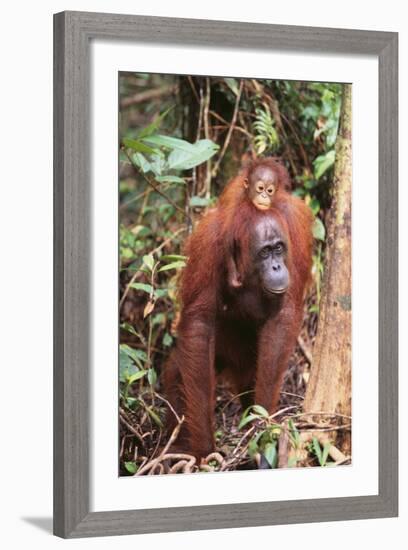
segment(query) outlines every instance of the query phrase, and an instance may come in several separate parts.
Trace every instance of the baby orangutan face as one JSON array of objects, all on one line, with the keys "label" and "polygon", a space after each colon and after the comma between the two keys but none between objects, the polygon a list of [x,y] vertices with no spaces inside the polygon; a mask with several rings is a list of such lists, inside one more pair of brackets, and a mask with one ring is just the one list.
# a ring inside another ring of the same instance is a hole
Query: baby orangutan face
[{"label": "baby orangutan face", "polygon": [[272,205],[273,199],[278,183],[277,176],[273,169],[269,166],[264,166],[260,165],[251,172],[249,173],[244,185],[246,187],[249,199],[253,202],[254,206],[260,210],[268,210]]}]

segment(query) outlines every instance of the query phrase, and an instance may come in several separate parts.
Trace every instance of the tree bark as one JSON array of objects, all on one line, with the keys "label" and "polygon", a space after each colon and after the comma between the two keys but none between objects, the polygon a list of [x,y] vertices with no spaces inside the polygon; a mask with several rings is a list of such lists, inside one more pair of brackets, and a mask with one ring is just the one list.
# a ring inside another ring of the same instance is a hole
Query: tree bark
[{"label": "tree bark", "polygon": [[[351,112],[351,85],[344,84],[339,133],[336,144],[336,158],[335,162],[332,203],[327,224],[327,241],[322,296],[320,307],[319,324],[314,348],[310,377],[305,396],[304,411],[320,424],[333,422],[333,418],[312,414],[317,412],[334,413],[341,415],[351,416],[351,182],[352,178],[351,159],[352,155],[351,140],[352,119]],[[330,432],[330,439],[339,441],[340,435],[342,451],[351,455],[351,430],[341,430],[336,432]],[[338,415],[341,424],[349,424],[351,420]]]}]

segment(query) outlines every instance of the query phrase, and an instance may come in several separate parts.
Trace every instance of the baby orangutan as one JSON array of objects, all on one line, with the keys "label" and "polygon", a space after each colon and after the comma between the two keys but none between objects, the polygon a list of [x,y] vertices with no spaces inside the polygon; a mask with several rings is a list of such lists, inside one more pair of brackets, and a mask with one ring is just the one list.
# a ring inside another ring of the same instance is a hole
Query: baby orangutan
[{"label": "baby orangutan", "polygon": [[263,159],[250,166],[247,170],[247,175],[244,180],[244,185],[247,191],[247,195],[257,209],[262,210],[267,210],[271,208],[273,202],[273,198],[278,188],[283,186],[279,176],[283,167],[273,159]]}]

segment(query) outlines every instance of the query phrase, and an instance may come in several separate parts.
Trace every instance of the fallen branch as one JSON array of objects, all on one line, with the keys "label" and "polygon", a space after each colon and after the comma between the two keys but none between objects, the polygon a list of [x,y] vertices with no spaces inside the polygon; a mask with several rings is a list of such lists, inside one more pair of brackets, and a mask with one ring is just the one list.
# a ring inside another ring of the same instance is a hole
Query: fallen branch
[{"label": "fallen branch", "polygon": [[177,85],[168,85],[160,88],[154,89],[149,90],[141,92],[129,97],[122,99],[120,103],[120,108],[124,109],[129,107],[135,105],[149,101],[153,99],[157,99],[167,95],[170,95],[177,90]]}]

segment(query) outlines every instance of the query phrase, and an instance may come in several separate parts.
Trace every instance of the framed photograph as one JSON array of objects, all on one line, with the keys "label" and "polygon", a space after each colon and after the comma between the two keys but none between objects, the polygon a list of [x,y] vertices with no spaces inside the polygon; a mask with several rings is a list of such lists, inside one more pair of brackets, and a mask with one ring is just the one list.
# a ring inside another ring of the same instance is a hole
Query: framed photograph
[{"label": "framed photograph", "polygon": [[65,538],[387,517],[398,514],[397,369],[397,127],[397,33],[75,12],[54,15],[54,533]]}]

